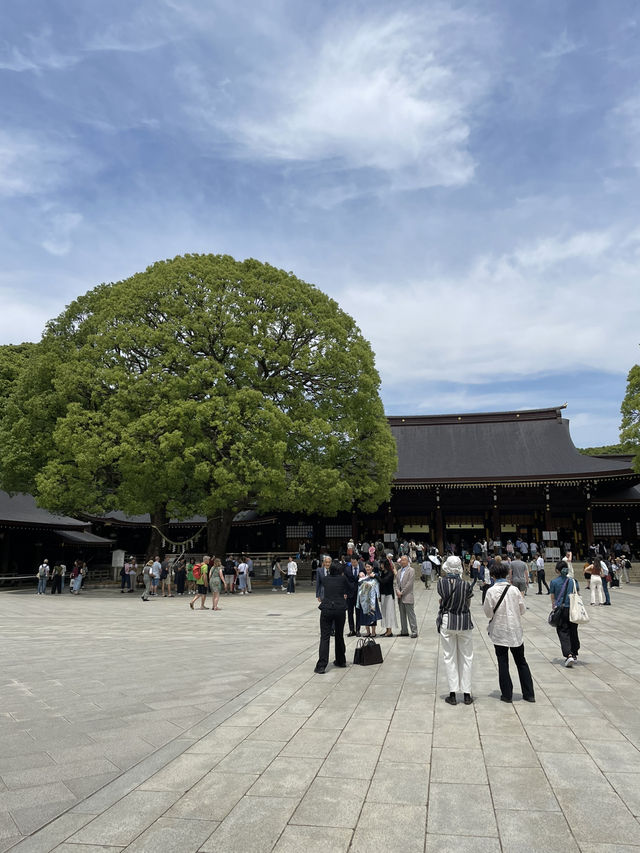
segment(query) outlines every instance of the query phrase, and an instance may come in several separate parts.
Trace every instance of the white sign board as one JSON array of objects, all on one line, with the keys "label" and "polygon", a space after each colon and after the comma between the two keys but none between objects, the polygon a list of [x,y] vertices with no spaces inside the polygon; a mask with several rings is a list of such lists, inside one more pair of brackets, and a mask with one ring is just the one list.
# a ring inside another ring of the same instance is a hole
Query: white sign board
[{"label": "white sign board", "polygon": [[124,566],[125,556],[125,550],[117,549],[112,552],[112,568],[121,568]]}]

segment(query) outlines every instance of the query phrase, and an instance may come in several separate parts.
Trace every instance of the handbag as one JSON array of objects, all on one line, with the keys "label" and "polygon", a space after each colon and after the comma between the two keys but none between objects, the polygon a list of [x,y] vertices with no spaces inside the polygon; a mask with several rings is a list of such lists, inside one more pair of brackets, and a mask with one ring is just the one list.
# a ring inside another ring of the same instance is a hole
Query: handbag
[{"label": "handbag", "polygon": [[569,595],[570,602],[569,611],[570,621],[575,624],[583,624],[589,622],[589,616],[584,605],[582,598],[578,592],[574,592]]},{"label": "handbag", "polygon": [[358,641],[354,653],[353,665],[360,665],[365,666],[377,664],[381,664],[383,661],[382,653],[380,645],[370,638],[363,638]]},{"label": "handbag", "polygon": [[489,622],[487,626],[487,632],[490,638],[491,636],[491,626],[493,621],[493,617],[508,592],[509,584],[505,584],[505,587],[502,593],[493,609],[493,615]]},{"label": "handbag", "polygon": [[550,625],[556,627],[560,624],[562,615],[562,607],[558,605],[558,602],[562,601],[570,578],[567,578],[563,586],[560,594],[556,600],[556,605],[549,614],[547,620]]}]

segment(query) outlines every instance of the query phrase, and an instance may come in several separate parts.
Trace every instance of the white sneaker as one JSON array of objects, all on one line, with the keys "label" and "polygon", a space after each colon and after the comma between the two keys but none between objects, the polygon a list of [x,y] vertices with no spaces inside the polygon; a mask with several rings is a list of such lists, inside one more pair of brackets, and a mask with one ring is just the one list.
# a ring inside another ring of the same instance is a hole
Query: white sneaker
[{"label": "white sneaker", "polygon": [[565,667],[570,668],[572,667],[575,661],[574,657],[570,655],[566,659],[564,665]]}]

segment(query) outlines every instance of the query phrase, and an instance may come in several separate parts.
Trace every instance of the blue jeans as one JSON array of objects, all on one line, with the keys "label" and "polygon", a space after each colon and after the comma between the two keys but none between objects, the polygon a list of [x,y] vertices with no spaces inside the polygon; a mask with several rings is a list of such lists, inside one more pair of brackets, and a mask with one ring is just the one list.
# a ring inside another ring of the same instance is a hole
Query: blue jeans
[{"label": "blue jeans", "polygon": [[608,578],[602,577],[602,583],[603,591],[605,599],[605,604],[610,604],[609,582]]},{"label": "blue jeans", "polygon": [[47,581],[47,577],[39,577],[38,582],[38,594],[44,594],[46,591]]}]

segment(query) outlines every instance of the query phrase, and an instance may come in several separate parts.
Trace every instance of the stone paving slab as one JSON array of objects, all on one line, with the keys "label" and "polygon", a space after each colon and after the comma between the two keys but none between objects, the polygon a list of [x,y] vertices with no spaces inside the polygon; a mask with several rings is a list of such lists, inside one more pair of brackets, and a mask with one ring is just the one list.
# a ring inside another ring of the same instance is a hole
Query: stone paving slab
[{"label": "stone paving slab", "polygon": [[[190,612],[185,599],[173,598],[142,605],[137,598],[93,591],[79,597],[39,597],[24,593],[0,593],[0,634],[7,663],[0,678],[0,852],[37,853],[129,850],[139,853],[237,851],[350,853],[374,847],[412,851],[544,851],[559,848],[594,853],[640,850],[640,588],[632,585],[613,591],[611,608],[590,608],[591,623],[580,628],[582,647],[578,666],[564,669],[555,632],[547,626],[548,598],[528,595],[524,640],[536,687],[536,705],[522,702],[516,685],[513,706],[500,703],[495,659],[478,596],[474,597],[474,705],[450,707],[442,701],[448,692],[434,622],[437,606],[434,590],[416,592],[420,639],[380,639],[385,660],[381,667],[329,669],[323,677],[312,673],[317,653],[318,610],[310,587],[302,586],[294,597],[259,591],[247,597],[223,597],[221,612]],[[80,657],[63,641],[70,631],[83,648]],[[208,652],[201,661],[193,650],[203,648]]]}]

